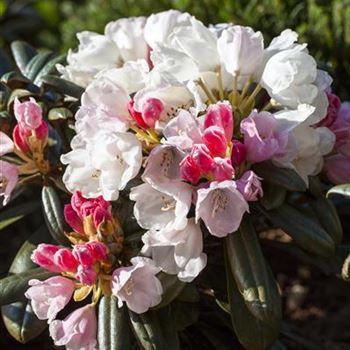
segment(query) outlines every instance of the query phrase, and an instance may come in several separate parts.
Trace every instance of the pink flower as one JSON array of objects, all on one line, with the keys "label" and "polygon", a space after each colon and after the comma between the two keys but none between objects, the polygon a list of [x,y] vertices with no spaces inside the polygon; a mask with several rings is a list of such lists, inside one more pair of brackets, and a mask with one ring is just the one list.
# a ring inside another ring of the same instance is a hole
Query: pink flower
[{"label": "pink flower", "polygon": [[128,109],[129,113],[132,118],[137,124],[140,127],[147,130],[148,126],[143,119],[142,114],[141,112],[135,110],[134,105],[134,101],[132,100],[130,100],[128,104]]},{"label": "pink flower", "polygon": [[14,152],[13,151],[14,145],[11,139],[4,133],[0,131],[0,156],[2,156],[8,153]]},{"label": "pink flower", "polygon": [[345,156],[341,154],[336,154],[325,158],[325,163],[324,168],[329,179],[332,183],[337,184],[341,184],[350,183],[350,157]]},{"label": "pink flower", "polygon": [[135,257],[131,259],[132,266],[118,268],[113,272],[111,284],[112,293],[118,298],[118,304],[120,308],[125,301],[130,310],[140,314],[145,312],[150,308],[160,303],[163,290],[160,282],[156,275],[160,270],[150,258]]},{"label": "pink flower", "polygon": [[26,298],[31,299],[31,305],[35,314],[40,320],[44,320],[48,319],[48,323],[51,323],[59,312],[67,305],[71,298],[75,288],[74,282],[70,279],[59,276],[55,276],[44,281],[40,281],[35,279],[30,280],[28,284],[31,286],[25,293]]},{"label": "pink flower", "polygon": [[94,259],[91,253],[91,252],[85,244],[77,244],[79,245],[75,245],[72,252],[74,257],[79,263],[81,265],[85,267],[91,267],[94,262]]},{"label": "pink flower", "polygon": [[59,320],[56,320],[51,323],[49,328],[50,334],[54,341],[55,345],[60,346],[65,346],[67,350],[95,350],[97,346],[97,342],[96,338],[97,334],[97,323],[94,305],[87,305],[76,310],[66,317],[63,321]]},{"label": "pink flower", "polygon": [[97,274],[93,267],[89,267],[81,265],[79,265],[76,273],[75,276],[82,284],[90,286],[94,284],[95,283],[97,278]]},{"label": "pink flower", "polygon": [[38,245],[36,249],[33,252],[31,258],[33,262],[47,270],[53,272],[62,272],[62,269],[55,263],[54,258],[55,253],[60,249],[60,247],[55,245],[47,244],[42,243]]},{"label": "pink flower", "polygon": [[214,164],[214,161],[212,156],[210,153],[209,149],[203,144],[195,144],[192,149],[190,155],[194,162],[202,174],[205,174],[211,171]]},{"label": "pink flower", "polygon": [[205,129],[211,126],[216,126],[220,127],[224,130],[226,137],[227,141],[230,142],[232,138],[233,134],[233,116],[232,109],[231,105],[227,102],[219,102],[215,104],[208,107],[204,122],[204,127]]},{"label": "pink flower", "polygon": [[157,121],[159,120],[162,113],[164,109],[164,105],[163,104],[159,99],[155,98],[149,98],[143,103],[142,108],[142,117],[147,126],[151,128],[154,128]]},{"label": "pink flower", "polygon": [[212,171],[212,175],[215,181],[218,181],[231,180],[234,174],[234,170],[232,166],[231,161],[229,158],[220,158],[216,157],[215,159],[214,157],[214,163]]},{"label": "pink flower", "polygon": [[54,255],[54,262],[58,268],[65,272],[74,272],[76,271],[78,266],[78,262],[73,255],[71,250],[68,248],[60,248]]},{"label": "pink flower", "polygon": [[76,233],[84,234],[83,222],[82,221],[76,212],[71,204],[68,204],[64,206],[64,216],[66,221]]},{"label": "pink flower", "polygon": [[15,145],[16,143],[17,148],[21,150],[22,152],[26,153],[30,151],[29,147],[27,144],[27,137],[30,136],[30,131],[29,133],[20,128],[20,126],[18,125],[16,125],[13,131],[13,138]]},{"label": "pink flower", "polygon": [[13,164],[0,160],[0,197],[4,197],[3,200],[3,204],[4,206],[9,202],[11,195],[12,192],[16,186],[18,179],[18,174],[17,167]]},{"label": "pink flower", "polygon": [[190,155],[188,155],[181,161],[180,166],[180,171],[182,179],[189,182],[193,184],[197,184],[198,183],[200,179],[202,174],[200,169],[194,160]]},{"label": "pink flower", "polygon": [[284,153],[288,141],[288,137],[287,133],[277,131],[277,122],[273,114],[266,112],[258,113],[255,109],[250,115],[241,122],[241,131],[244,136],[244,142],[247,152],[247,160],[254,163],[261,162],[270,159],[274,156]]},{"label": "pink flower", "polygon": [[206,145],[210,152],[213,157],[225,157],[227,149],[228,143],[223,129],[217,126],[211,126],[204,130],[203,137],[203,141],[205,145]]},{"label": "pink flower", "polygon": [[107,258],[108,250],[106,245],[100,242],[96,241],[92,241],[85,244],[87,248],[90,252],[92,256],[95,260],[104,260]]},{"label": "pink flower", "polygon": [[34,98],[30,98],[30,100],[22,103],[16,98],[14,102],[14,113],[20,127],[21,128],[33,130],[37,129],[41,125],[42,121],[42,112],[41,107],[37,103]]},{"label": "pink flower", "polygon": [[244,144],[237,140],[233,140],[232,142],[232,146],[231,159],[233,166],[237,167],[240,166],[241,163],[246,160],[246,157],[247,153],[246,148],[244,145]]},{"label": "pink flower", "polygon": [[332,93],[328,93],[327,95],[328,99],[328,105],[327,114],[325,118],[321,120],[321,122],[316,126],[320,126],[329,127],[333,124],[337,117],[338,112],[341,106],[341,101],[338,96]]},{"label": "pink flower", "polygon": [[209,188],[202,188],[197,191],[198,195],[196,205],[196,222],[202,219],[211,234],[218,237],[224,237],[237,230],[241,222],[243,216],[245,212],[249,211],[249,207],[247,202],[237,188],[236,182],[231,180],[219,182],[211,182]]},{"label": "pink flower", "polygon": [[243,196],[247,201],[256,201],[261,197],[263,196],[263,192],[260,180],[262,180],[252,171],[250,170],[245,172],[241,178],[236,181],[237,188]]}]

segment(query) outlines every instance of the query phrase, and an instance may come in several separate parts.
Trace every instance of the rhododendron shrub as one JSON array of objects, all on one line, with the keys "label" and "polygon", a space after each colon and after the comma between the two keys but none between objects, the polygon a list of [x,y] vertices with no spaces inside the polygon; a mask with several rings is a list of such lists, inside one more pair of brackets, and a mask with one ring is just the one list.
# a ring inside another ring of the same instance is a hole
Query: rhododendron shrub
[{"label": "rhododendron shrub", "polygon": [[333,184],[341,185],[350,181],[350,102],[342,102],[331,90],[332,77],[320,69],[304,43],[298,43],[298,34],[288,28],[270,42],[265,44],[263,34],[248,27],[230,24],[207,26],[189,14],[170,10],[147,17],[125,18],[106,24],[104,35],[87,31],[77,34],[79,47],[68,53],[66,61],[58,63],[55,75],[41,76],[48,100],[25,95],[14,99],[8,114],[13,116],[9,129],[1,132],[1,194],[4,206],[16,200],[16,192],[28,187],[42,190],[41,200],[46,228],[27,252],[26,263],[30,268],[11,271],[15,273],[0,282],[15,289],[16,293],[0,295],[1,304],[14,304],[18,295],[24,294],[27,300],[25,307],[40,320],[47,322],[54,344],[69,349],[129,349],[134,343],[145,349],[178,349],[186,343],[182,335],[187,326],[195,324],[204,304],[220,315],[217,322],[222,322],[229,312],[232,322],[228,328],[248,350],[267,349],[279,344],[282,314],[279,288],[259,241],[259,233],[278,227],[284,236],[283,242],[299,257],[297,248],[312,259],[327,261],[337,258],[342,237],[342,229],[333,202],[325,196]]}]

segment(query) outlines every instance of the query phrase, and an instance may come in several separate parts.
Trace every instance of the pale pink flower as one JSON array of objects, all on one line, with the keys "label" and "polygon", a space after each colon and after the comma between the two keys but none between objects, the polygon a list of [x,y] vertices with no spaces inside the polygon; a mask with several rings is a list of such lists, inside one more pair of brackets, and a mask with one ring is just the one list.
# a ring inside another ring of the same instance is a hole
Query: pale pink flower
[{"label": "pale pink flower", "polygon": [[18,175],[17,166],[8,162],[0,160],[0,197],[3,197],[3,204],[4,206],[9,202],[11,195],[12,192],[16,186],[18,179]]},{"label": "pale pink flower", "polygon": [[89,286],[93,285],[96,281],[97,277],[97,273],[96,272],[92,266],[87,266],[79,265],[76,272],[75,277],[76,278],[84,285],[88,285]]},{"label": "pale pink flower", "polygon": [[16,98],[14,102],[14,113],[20,127],[26,129],[35,130],[41,125],[42,121],[42,112],[41,108],[37,103],[33,97],[28,101],[21,102]]},{"label": "pale pink flower", "polygon": [[12,140],[4,133],[0,131],[0,156],[2,156],[13,151],[14,145]]},{"label": "pale pink flower", "polygon": [[118,268],[113,272],[111,284],[112,292],[118,299],[118,304],[120,308],[125,301],[130,310],[140,314],[145,312],[150,308],[160,303],[163,291],[162,286],[158,278],[155,276],[160,270],[151,259],[139,257],[135,257],[131,259],[132,266]]},{"label": "pale pink flower", "polygon": [[261,178],[258,177],[253,171],[249,170],[243,174],[241,178],[236,181],[237,188],[241,193],[246,200],[249,201],[256,201],[261,197],[263,196],[263,192],[261,182],[260,183]]},{"label": "pale pink flower", "polygon": [[198,196],[196,204],[196,222],[202,219],[211,234],[218,237],[224,237],[237,230],[241,222],[243,216],[245,212],[249,211],[249,207],[247,202],[237,188],[236,182],[228,180],[221,182],[211,182],[209,188],[202,188],[198,190]]},{"label": "pale pink flower", "polygon": [[241,122],[241,131],[244,136],[244,142],[247,152],[247,160],[254,163],[270,159],[274,156],[282,154],[285,150],[288,140],[288,134],[278,130],[278,123],[273,114],[266,112],[258,113],[255,109],[250,115]]},{"label": "pale pink flower", "polygon": [[335,184],[345,184],[350,182],[350,157],[345,156],[341,154],[336,154],[325,158],[325,162],[324,167],[329,180]]},{"label": "pale pink flower", "polygon": [[47,320],[49,324],[54,320],[57,314],[67,305],[71,298],[75,289],[75,285],[73,281],[67,278],[60,276],[55,276],[44,281],[40,281],[35,279],[30,280],[28,283],[30,287],[25,294],[26,298],[30,299],[33,310],[37,317],[41,320]]},{"label": "pale pink flower", "polygon": [[221,158],[218,157],[214,158],[214,163],[212,171],[212,175],[215,181],[218,181],[231,180],[234,174],[234,170],[232,166],[231,161],[229,158]]},{"label": "pale pink flower", "polygon": [[79,263],[81,265],[84,267],[91,267],[94,262],[94,259],[91,252],[85,244],[78,244],[74,246],[72,253],[75,258]]},{"label": "pale pink flower", "polygon": [[54,258],[55,253],[59,250],[60,250],[60,247],[55,245],[43,243],[38,245],[36,249],[33,252],[31,258],[34,263],[40,266],[49,271],[54,272],[62,272],[62,269],[55,263]]},{"label": "pale pink flower", "polygon": [[207,128],[211,126],[217,126],[222,128],[225,132],[226,137],[228,142],[232,140],[234,126],[233,121],[233,114],[231,105],[227,102],[218,102],[218,103],[211,105],[208,107],[204,122],[204,128]]},{"label": "pale pink flower", "polygon": [[95,350],[97,346],[97,342],[96,338],[97,334],[97,323],[94,305],[87,305],[76,310],[66,317],[63,321],[59,320],[56,320],[51,323],[49,328],[50,334],[54,341],[55,345],[60,346],[65,346],[67,350]]}]

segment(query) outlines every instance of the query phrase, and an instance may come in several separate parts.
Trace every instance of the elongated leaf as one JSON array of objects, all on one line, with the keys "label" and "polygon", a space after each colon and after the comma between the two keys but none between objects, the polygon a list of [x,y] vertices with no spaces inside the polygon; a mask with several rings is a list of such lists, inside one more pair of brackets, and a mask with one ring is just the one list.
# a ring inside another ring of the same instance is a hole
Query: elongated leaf
[{"label": "elongated leaf", "polygon": [[46,75],[41,77],[41,79],[42,83],[49,86],[54,88],[56,92],[66,95],[74,97],[78,99],[80,99],[81,96],[84,91],[85,90],[81,87],[71,82],[55,76],[51,75]]},{"label": "elongated leaf", "polygon": [[15,41],[11,43],[11,50],[16,63],[21,72],[24,74],[25,72],[26,67],[29,62],[36,54],[37,53],[35,49],[27,43],[23,41]]},{"label": "elongated leaf", "polygon": [[175,299],[182,291],[186,285],[187,284],[181,281],[177,278],[177,275],[170,275],[163,272],[160,272],[157,276],[161,283],[163,288],[162,300],[161,303],[154,307],[154,309],[158,309],[163,307],[167,305]]},{"label": "elongated leaf", "polygon": [[27,215],[32,213],[40,208],[40,201],[31,201],[8,209],[1,211],[0,214],[0,230],[9,225],[17,221],[23,217]]},{"label": "elongated leaf", "polygon": [[263,206],[268,210],[274,209],[280,206],[285,201],[286,195],[287,192],[285,188],[271,183],[267,182],[263,184],[263,186],[264,194],[260,201]]},{"label": "elongated leaf", "polygon": [[339,185],[332,188],[327,192],[327,196],[329,196],[335,194],[339,194],[345,196],[350,197],[350,184],[345,184],[343,185]]},{"label": "elongated leaf", "polygon": [[43,77],[50,74],[54,73],[56,69],[56,64],[62,64],[65,62],[66,58],[66,54],[62,54],[53,58],[45,64],[45,65],[36,76],[33,83],[40,87],[42,84],[43,83],[42,78]]},{"label": "elongated leaf", "polygon": [[230,265],[227,258],[226,264],[227,280],[228,295],[230,311],[233,326],[236,334],[240,342],[246,350],[266,350],[273,344],[278,337],[281,324],[280,320],[275,323],[263,321],[259,320],[251,313],[246,304],[243,297],[238,288],[233,278]]},{"label": "elongated leaf", "polygon": [[241,293],[248,309],[254,316],[260,320],[274,324],[278,323],[281,318],[281,303],[276,282],[272,277],[261,250],[257,235],[250,220],[249,216],[245,216],[242,221],[238,231],[229,235],[225,239],[225,248],[230,270],[237,286]]},{"label": "elongated leaf", "polygon": [[332,238],[337,245],[342,241],[343,233],[342,225],[341,223],[335,207],[332,202],[328,198],[321,197],[311,202],[311,206],[316,214],[318,219],[322,226]]},{"label": "elongated leaf", "polygon": [[50,186],[44,186],[42,189],[42,198],[43,210],[46,223],[50,233],[55,240],[59,243],[63,245],[68,245],[69,242],[64,233],[65,231],[65,222],[63,214],[63,208],[59,198],[54,188]]},{"label": "elongated leaf", "polygon": [[37,75],[40,71],[45,65],[52,57],[54,53],[47,51],[43,52],[40,52],[30,60],[26,67],[24,75],[29,79],[34,80]]},{"label": "elongated leaf", "polygon": [[294,170],[286,168],[281,168],[274,165],[270,162],[263,162],[254,165],[253,169],[258,175],[264,179],[264,181],[272,183],[283,187],[288,190],[293,191],[306,191],[306,184],[302,179]]},{"label": "elongated leaf", "polygon": [[12,275],[4,278],[0,280],[0,305],[4,305],[12,303],[19,300],[23,298],[24,293],[28,288],[28,281],[35,278],[41,280],[48,278],[53,274],[40,268],[34,268],[27,271],[17,274]]},{"label": "elongated leaf", "polygon": [[126,350],[131,349],[130,338],[130,332],[128,316],[126,308],[118,308],[118,304],[117,299],[113,296],[105,296],[99,301],[98,312],[98,345],[100,350],[108,349],[109,350]]},{"label": "elongated leaf", "polygon": [[287,204],[284,204],[276,209],[268,211],[260,207],[261,212],[277,227],[283,230],[292,237],[296,244],[305,250],[314,254],[326,257],[332,256],[335,252],[335,244],[333,240],[323,228],[315,221],[309,218],[308,216]]},{"label": "elongated leaf", "polygon": [[165,349],[170,350],[175,350],[179,349],[179,342],[178,335],[175,328],[169,307],[165,307],[158,310],[150,310],[143,314],[137,314],[129,310],[129,312],[132,328],[139,343],[144,350],[161,350]]}]

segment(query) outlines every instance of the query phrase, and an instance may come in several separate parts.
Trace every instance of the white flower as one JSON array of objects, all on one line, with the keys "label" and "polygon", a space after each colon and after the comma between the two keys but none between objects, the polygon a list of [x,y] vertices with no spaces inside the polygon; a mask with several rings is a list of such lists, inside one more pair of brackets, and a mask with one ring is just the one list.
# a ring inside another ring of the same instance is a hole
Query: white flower
[{"label": "white flower", "polygon": [[203,251],[203,237],[199,225],[195,223],[193,218],[190,218],[187,225],[183,230],[163,230],[159,231],[151,230],[146,233],[142,239],[145,245],[142,249],[143,253],[151,256],[157,266],[158,266],[165,272],[171,274],[177,274],[178,278],[185,282],[191,282],[203,270],[206,265],[207,259],[206,255]]},{"label": "white flower", "polygon": [[180,173],[180,163],[185,156],[186,155],[177,148],[170,145],[159,145],[152,150],[148,157],[144,172],[142,176],[143,181],[150,184],[159,191],[166,190],[174,183],[179,183],[182,179]]},{"label": "white flower", "polygon": [[236,71],[241,76],[249,77],[249,76],[254,74],[263,56],[264,44],[261,32],[254,32],[252,28],[240,26],[236,25],[237,26],[232,26],[224,30],[218,40],[217,45],[221,61],[227,71],[233,75]]},{"label": "white flower", "polygon": [[105,28],[105,33],[106,37],[115,42],[119,50],[121,56],[124,62],[131,60],[136,60],[140,58],[147,59],[148,51],[147,45],[144,38],[144,28],[146,21],[146,17],[131,17],[129,18],[123,18],[113,22],[108,23]]},{"label": "white flower", "polygon": [[155,276],[160,270],[151,259],[139,257],[135,257],[130,260],[133,266],[125,267],[120,267],[113,272],[111,283],[112,294],[118,298],[118,306],[122,307],[124,301],[130,310],[140,314],[145,312],[150,308],[155,306],[160,303],[163,290],[162,286],[158,278]]},{"label": "white flower", "polygon": [[219,237],[224,237],[238,229],[244,213],[250,210],[248,204],[242,195],[238,190],[235,181],[227,180],[220,182],[211,182],[209,188],[203,188],[198,190],[198,196],[196,206],[196,223],[201,218],[212,235]]},{"label": "white flower", "polygon": [[[61,156],[62,163],[68,165],[63,176],[63,181],[68,189],[72,192],[79,189],[86,198],[96,197],[101,195],[107,200],[116,200],[119,195],[119,190],[123,190],[129,181],[137,175],[141,167],[142,159],[142,147],[134,134],[117,132],[113,133],[102,132],[96,135],[96,137],[85,142],[79,142],[79,135],[74,138],[72,144],[72,151],[66,154]],[[77,147],[73,146],[77,143]]]},{"label": "white flower", "polygon": [[56,65],[63,78],[73,82],[81,86],[86,87],[92,80],[97,73],[103,69],[110,68],[120,65],[120,54],[117,46],[113,42],[103,35],[92,32],[84,31],[76,34],[79,41],[78,52],[68,51],[67,61],[68,65],[64,67],[61,65]]},{"label": "white flower", "polygon": [[172,229],[179,230],[183,229],[187,223],[187,215],[191,206],[192,196],[192,189],[188,184],[179,182],[171,185],[167,190],[159,191],[154,188],[150,185],[145,183],[131,189],[130,196],[131,200],[136,201],[134,208],[134,214],[140,226],[146,229],[160,230],[169,227]]},{"label": "white flower", "polygon": [[191,16],[187,13],[182,13],[176,10],[169,10],[159,13],[150,15],[147,20],[144,30],[144,36],[149,46],[153,48],[158,44],[164,43],[170,34],[176,27],[180,26],[189,25]]},{"label": "white flower", "polygon": [[102,76],[93,81],[82,95],[81,106],[76,115],[76,123],[75,125],[76,131],[84,137],[90,138],[94,136],[101,130],[122,132],[127,131],[129,125],[130,117],[127,106],[130,98],[124,88],[116,84],[106,77]]}]

